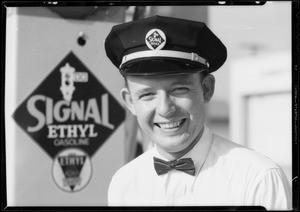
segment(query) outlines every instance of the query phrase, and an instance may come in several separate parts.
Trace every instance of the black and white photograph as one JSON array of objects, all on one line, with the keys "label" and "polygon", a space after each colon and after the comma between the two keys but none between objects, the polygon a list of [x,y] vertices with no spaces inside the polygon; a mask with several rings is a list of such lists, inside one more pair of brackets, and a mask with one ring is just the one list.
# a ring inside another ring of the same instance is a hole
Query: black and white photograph
[{"label": "black and white photograph", "polygon": [[108,1],[98,2],[55,2],[2,3],[4,34],[2,82],[1,173],[5,202],[0,209],[35,207],[94,207],[104,209],[124,207],[195,208],[200,210],[215,207],[232,210],[250,207],[259,210],[299,210],[298,159],[298,110],[297,103],[299,55],[295,40],[294,24],[300,21],[293,19],[295,8],[299,8],[299,1],[250,1],[242,3],[227,1],[198,2],[187,4],[180,0],[173,3],[119,2]]}]

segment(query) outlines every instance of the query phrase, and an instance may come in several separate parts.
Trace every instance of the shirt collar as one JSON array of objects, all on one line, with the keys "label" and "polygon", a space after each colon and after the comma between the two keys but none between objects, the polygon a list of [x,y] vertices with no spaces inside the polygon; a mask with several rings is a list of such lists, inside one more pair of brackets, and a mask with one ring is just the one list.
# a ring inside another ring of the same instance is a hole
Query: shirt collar
[{"label": "shirt collar", "polygon": [[[209,152],[212,141],[212,134],[208,127],[205,124],[204,126],[203,133],[199,140],[191,150],[181,157],[182,158],[191,158],[194,162],[195,167],[196,171],[196,175],[197,175],[204,163],[206,159]],[[168,159],[167,159],[160,154],[159,153],[156,148],[156,145],[153,146],[155,146],[154,151],[154,156],[168,161]]]}]

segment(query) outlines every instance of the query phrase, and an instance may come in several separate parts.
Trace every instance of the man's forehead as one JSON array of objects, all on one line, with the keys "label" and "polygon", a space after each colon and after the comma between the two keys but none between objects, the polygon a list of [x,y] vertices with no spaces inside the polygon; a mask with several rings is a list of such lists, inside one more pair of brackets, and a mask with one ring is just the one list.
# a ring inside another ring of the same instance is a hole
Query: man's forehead
[{"label": "man's forehead", "polygon": [[195,81],[200,79],[200,73],[190,73],[188,74],[182,74],[158,76],[128,76],[126,77],[127,83],[131,85],[132,86],[148,86],[164,84],[164,85],[183,84],[185,84],[194,83]]}]

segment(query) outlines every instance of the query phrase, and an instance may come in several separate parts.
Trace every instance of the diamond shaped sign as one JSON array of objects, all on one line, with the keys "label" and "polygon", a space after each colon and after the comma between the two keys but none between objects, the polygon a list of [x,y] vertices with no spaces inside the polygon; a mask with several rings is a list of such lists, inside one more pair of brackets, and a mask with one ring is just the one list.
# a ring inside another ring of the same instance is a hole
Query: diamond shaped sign
[{"label": "diamond shaped sign", "polygon": [[125,119],[125,112],[123,108],[119,103],[76,56],[73,52],[70,52],[54,69],[28,97],[21,103],[14,113],[13,117],[20,127],[53,158],[60,151],[66,148],[79,148],[85,151],[89,156],[93,155]]}]

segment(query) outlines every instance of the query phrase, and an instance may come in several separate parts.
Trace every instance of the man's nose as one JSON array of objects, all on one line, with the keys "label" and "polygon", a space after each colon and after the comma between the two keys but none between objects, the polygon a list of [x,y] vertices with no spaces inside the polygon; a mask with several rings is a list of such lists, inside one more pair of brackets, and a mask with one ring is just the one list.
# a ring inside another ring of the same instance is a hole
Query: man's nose
[{"label": "man's nose", "polygon": [[170,97],[167,93],[164,92],[160,94],[158,103],[157,108],[157,113],[161,116],[166,117],[170,116],[176,111],[176,107],[173,100]]}]

